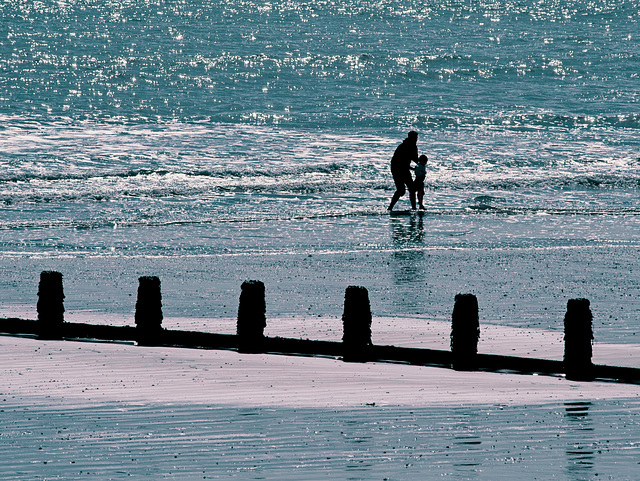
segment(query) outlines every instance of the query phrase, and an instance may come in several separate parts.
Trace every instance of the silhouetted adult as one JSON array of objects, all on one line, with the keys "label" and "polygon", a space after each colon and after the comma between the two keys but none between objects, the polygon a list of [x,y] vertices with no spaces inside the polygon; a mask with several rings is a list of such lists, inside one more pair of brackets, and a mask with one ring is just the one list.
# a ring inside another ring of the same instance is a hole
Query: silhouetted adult
[{"label": "silhouetted adult", "polygon": [[391,171],[396,188],[396,190],[391,200],[388,210],[391,211],[397,202],[406,192],[405,184],[409,191],[410,198],[412,209],[416,209],[416,193],[410,167],[412,161],[418,163],[418,154],[417,143],[418,133],[414,131],[410,131],[406,139],[396,148],[391,161]]}]

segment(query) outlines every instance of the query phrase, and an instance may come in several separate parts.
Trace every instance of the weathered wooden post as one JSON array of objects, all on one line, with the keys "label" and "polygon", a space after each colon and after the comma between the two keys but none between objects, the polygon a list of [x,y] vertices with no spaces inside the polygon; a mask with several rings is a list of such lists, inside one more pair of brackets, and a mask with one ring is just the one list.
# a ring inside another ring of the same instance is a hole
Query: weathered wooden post
[{"label": "weathered wooden post", "polygon": [[62,339],[62,332],[64,320],[64,305],[63,278],[61,273],[53,271],[42,271],[40,277],[37,306],[39,338],[44,339]]},{"label": "weathered wooden post", "polygon": [[254,353],[261,352],[263,348],[264,338],[264,329],[266,326],[266,315],[265,286],[263,282],[255,280],[244,281],[241,287],[237,324],[238,350],[241,352]]},{"label": "weathered wooden post", "polygon": [[592,326],[592,313],[590,309],[590,302],[586,299],[569,299],[567,305],[567,310],[564,320],[565,343],[564,356],[564,369],[567,379],[576,380],[589,380],[593,379],[592,349],[592,342],[594,338]]},{"label": "weathered wooden post", "polygon": [[452,367],[456,370],[476,370],[477,346],[480,334],[478,306],[478,302],[476,296],[472,294],[456,294],[452,317],[452,322],[451,339],[450,343],[452,355]]},{"label": "weathered wooden post", "polygon": [[344,310],[342,318],[343,324],[343,360],[349,362],[367,361],[370,355],[370,348],[372,344],[371,338],[372,334],[371,330],[372,318],[368,293],[366,288],[358,286],[348,286],[345,292]]},{"label": "weathered wooden post", "polygon": [[162,326],[163,315],[162,308],[161,282],[159,278],[155,276],[144,276],[139,278],[135,317],[136,331],[136,337],[139,345],[143,345],[150,346],[158,344],[163,331]]}]

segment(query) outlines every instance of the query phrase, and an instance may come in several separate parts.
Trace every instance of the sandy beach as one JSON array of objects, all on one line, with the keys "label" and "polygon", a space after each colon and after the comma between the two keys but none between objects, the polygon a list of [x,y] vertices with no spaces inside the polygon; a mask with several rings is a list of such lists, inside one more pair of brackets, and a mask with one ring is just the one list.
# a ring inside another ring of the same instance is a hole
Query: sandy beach
[{"label": "sandy beach", "polygon": [[[311,358],[215,351],[139,347],[129,344],[60,342],[1,337],[0,418],[3,440],[0,460],[2,480],[51,479],[362,479],[369,480],[436,479],[444,476],[459,479],[605,479],[634,480],[640,471],[640,390],[637,385],[572,382],[560,377],[458,372],[447,369],[391,364],[353,364],[330,358]],[[234,334],[240,284],[251,277],[266,282],[267,336],[340,341],[342,334],[341,315],[346,285],[367,286],[373,312],[372,339],[375,344],[448,350],[453,297],[458,292],[474,292],[479,298],[481,334],[478,352],[559,360],[563,357],[563,318],[568,298],[589,297],[594,317],[594,363],[640,368],[640,347],[635,337],[637,279],[630,275],[638,266],[637,247],[518,248],[361,249],[345,252],[315,250],[311,253],[126,258],[106,256],[2,259],[2,315],[36,319],[35,305],[39,272],[48,269],[63,271],[67,321],[132,326],[138,275],[161,276],[165,328]],[[410,219],[401,219],[398,227],[411,228]],[[331,229],[347,229],[337,220]]]},{"label": "sandy beach", "polygon": [[639,470],[640,390],[636,385],[573,382],[557,377],[458,372],[448,369],[376,363],[358,364],[329,359],[136,346],[123,344],[38,340],[0,336],[0,389],[2,438],[0,479],[270,479],[434,479],[445,476],[461,479],[635,479]]},{"label": "sandy beach", "polygon": [[[449,369],[378,363],[356,364],[334,359],[134,346],[130,344],[45,341],[0,336],[0,423],[3,440],[0,456],[1,480],[72,479],[366,479],[494,479],[634,480],[640,469],[640,390],[637,385],[568,381],[562,377],[457,372]],[[34,319],[38,272],[54,268],[64,272],[67,321],[132,326],[137,275],[154,274],[162,277],[164,328],[234,334],[240,282],[248,278],[264,279],[267,289],[267,335],[337,341],[342,337],[341,313],[345,287],[353,283],[368,286],[373,312],[373,343],[448,350],[453,294],[472,291],[479,297],[481,334],[478,352],[560,360],[563,354],[562,321],[568,298],[590,297],[594,316],[594,363],[640,368],[640,350],[633,327],[637,281],[629,275],[639,263],[634,249],[612,246],[604,248],[451,249],[269,255],[164,258],[3,258],[3,314]]]}]

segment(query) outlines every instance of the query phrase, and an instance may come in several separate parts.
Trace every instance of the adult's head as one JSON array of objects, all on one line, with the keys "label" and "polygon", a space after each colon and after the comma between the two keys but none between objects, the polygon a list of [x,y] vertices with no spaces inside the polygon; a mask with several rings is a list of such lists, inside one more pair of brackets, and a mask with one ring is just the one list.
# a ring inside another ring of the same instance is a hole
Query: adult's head
[{"label": "adult's head", "polygon": [[418,137],[418,133],[415,131],[410,131],[408,134],[407,138],[412,141],[415,142],[417,142]]}]

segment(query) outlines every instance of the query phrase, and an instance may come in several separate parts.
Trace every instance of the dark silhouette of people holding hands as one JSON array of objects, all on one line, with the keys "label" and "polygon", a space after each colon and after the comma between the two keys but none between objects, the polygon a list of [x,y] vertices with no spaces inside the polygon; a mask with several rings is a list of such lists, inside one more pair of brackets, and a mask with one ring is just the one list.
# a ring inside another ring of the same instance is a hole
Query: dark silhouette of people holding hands
[{"label": "dark silhouette of people holding hands", "polygon": [[405,186],[408,187],[412,209],[416,210],[416,192],[411,172],[411,161],[418,163],[418,154],[417,143],[418,133],[414,131],[410,131],[406,139],[396,148],[391,161],[391,171],[396,188],[396,190],[391,200],[388,210],[391,211],[397,202],[406,192]]}]

